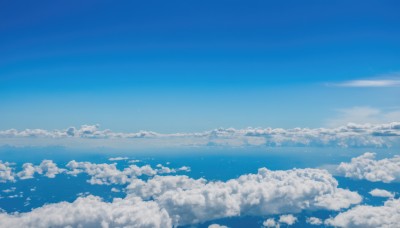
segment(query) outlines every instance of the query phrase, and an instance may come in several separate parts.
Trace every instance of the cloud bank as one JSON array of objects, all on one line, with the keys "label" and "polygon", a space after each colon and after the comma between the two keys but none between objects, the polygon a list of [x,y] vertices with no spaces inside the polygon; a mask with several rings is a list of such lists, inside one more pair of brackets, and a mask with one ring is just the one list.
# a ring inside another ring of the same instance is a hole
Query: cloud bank
[{"label": "cloud bank", "polygon": [[344,126],[332,128],[295,128],[291,129],[275,128],[249,128],[245,129],[221,128],[203,132],[193,133],[177,133],[165,134],[148,131],[142,131],[135,133],[120,133],[109,130],[100,130],[99,125],[83,125],[79,129],[72,127],[62,130],[55,130],[51,131],[40,129],[28,129],[20,131],[13,129],[0,131],[0,145],[62,145],[66,146],[77,145],[106,146],[128,145],[129,146],[147,145],[172,146],[208,146],[212,145],[217,146],[322,146],[345,147],[384,147],[391,146],[394,142],[398,142],[400,134],[400,122],[394,122],[385,124],[348,124]]}]

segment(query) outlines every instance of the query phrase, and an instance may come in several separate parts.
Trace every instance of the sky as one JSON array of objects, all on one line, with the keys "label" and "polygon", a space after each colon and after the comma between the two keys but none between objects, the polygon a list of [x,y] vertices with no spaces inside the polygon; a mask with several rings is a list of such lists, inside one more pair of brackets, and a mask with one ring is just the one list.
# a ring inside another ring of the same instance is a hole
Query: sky
[{"label": "sky", "polygon": [[[0,125],[2,129],[16,128],[21,130],[26,128],[59,129],[86,124],[99,124],[103,127],[122,132],[148,130],[166,133],[203,131],[221,127],[245,128],[250,127],[321,127],[343,122],[345,118],[354,123],[358,118],[343,117],[343,112],[359,108],[372,109],[381,113],[380,122],[389,122],[399,109],[399,64],[400,56],[399,3],[395,1],[333,1],[328,3],[319,1],[246,1],[122,1],[118,3],[107,1],[72,1],[64,2],[44,1],[38,2],[2,1],[0,7]],[[356,83],[344,84],[355,80],[393,80],[382,86],[362,86]]]},{"label": "sky", "polygon": [[194,227],[204,228],[279,227],[333,227],[354,228],[398,227],[400,219],[400,1],[375,1],[317,1],[229,0],[109,1],[1,0],[0,5],[0,227],[136,227],[145,228]]}]

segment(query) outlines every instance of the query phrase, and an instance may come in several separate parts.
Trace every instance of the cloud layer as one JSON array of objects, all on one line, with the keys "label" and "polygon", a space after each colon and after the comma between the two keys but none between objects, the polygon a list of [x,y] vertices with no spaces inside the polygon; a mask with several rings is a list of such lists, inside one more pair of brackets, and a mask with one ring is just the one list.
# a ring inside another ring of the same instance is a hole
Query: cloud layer
[{"label": "cloud layer", "polygon": [[349,124],[345,126],[330,128],[295,128],[291,129],[273,128],[249,128],[245,129],[223,128],[197,133],[179,133],[165,134],[148,131],[142,131],[135,133],[117,133],[110,130],[100,130],[99,125],[84,125],[79,128],[71,127],[67,129],[50,131],[41,129],[28,129],[20,131],[13,129],[0,131],[0,144],[4,144],[12,145],[17,142],[13,139],[19,139],[18,143],[22,145],[51,144],[71,145],[71,142],[78,142],[81,144],[92,144],[96,146],[114,146],[116,141],[118,144],[129,143],[141,144],[180,146],[178,145],[195,146],[208,146],[212,145],[229,146],[326,146],[353,147],[381,147],[390,146],[392,142],[398,140],[400,135],[400,122],[394,122],[386,124]]},{"label": "cloud layer", "polygon": [[[133,178],[126,188],[127,197],[120,199],[116,198],[110,204],[94,196],[81,197],[71,203],[65,202],[50,204],[35,209],[30,212],[16,214],[0,213],[0,227],[13,227],[17,226],[30,227],[62,227],[66,226],[79,227],[121,227],[125,226],[134,227],[167,227],[194,224],[221,218],[244,215],[257,215],[288,214],[281,216],[278,223],[293,224],[297,219],[288,213],[295,213],[305,210],[316,210],[320,209],[333,210],[339,210],[361,202],[361,197],[358,193],[339,188],[336,180],[326,170],[312,169],[295,169],[283,171],[272,171],[262,167],[256,174],[246,174],[234,179],[226,181],[208,181],[204,179],[193,179],[183,175],[171,176],[155,176],[147,180],[142,180]],[[116,172],[114,168],[86,167],[94,164],[72,164],[69,172],[75,173],[106,169],[106,173]],[[95,171],[91,176],[107,182],[111,179],[105,174],[105,179],[95,176],[104,171]],[[115,182],[120,182],[121,178],[117,178]]]}]

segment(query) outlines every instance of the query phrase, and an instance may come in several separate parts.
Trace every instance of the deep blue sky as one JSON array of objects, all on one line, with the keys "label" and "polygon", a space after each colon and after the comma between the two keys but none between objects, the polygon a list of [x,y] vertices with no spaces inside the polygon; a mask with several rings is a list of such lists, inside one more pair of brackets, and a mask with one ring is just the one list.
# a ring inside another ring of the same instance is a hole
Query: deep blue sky
[{"label": "deep blue sky", "polygon": [[360,106],[367,106],[383,109],[391,109],[399,107],[399,88],[342,88],[325,86],[326,83],[337,83],[348,80],[375,78],[400,71],[400,3],[396,1],[189,1],[20,1],[3,0],[0,4],[0,129],[15,128],[63,128],[73,125],[98,123],[107,128],[125,131],[133,131],[142,129],[166,132],[203,130],[218,127],[272,126],[277,127],[311,127],[322,126],[326,120],[335,116],[335,110]]}]

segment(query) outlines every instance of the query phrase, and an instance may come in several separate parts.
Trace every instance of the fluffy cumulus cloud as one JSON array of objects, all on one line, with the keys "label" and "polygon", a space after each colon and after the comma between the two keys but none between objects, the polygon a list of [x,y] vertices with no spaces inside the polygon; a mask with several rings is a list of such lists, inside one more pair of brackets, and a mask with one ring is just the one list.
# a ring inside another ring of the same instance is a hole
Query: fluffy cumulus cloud
[{"label": "fluffy cumulus cloud", "polygon": [[368,228],[379,228],[377,227],[388,228],[399,227],[400,215],[400,199],[391,199],[386,201],[383,206],[372,206],[360,205],[353,208],[347,211],[338,214],[336,217],[325,220],[325,224],[328,225],[338,227],[345,227]]},{"label": "fluffy cumulus cloud", "polygon": [[276,222],[274,218],[270,218],[268,219],[263,222],[263,226],[268,228],[279,227],[280,227],[279,223]]},{"label": "fluffy cumulus cloud", "polygon": [[11,164],[7,162],[2,162],[0,159],[0,183],[2,182],[6,182],[11,181],[11,182],[15,180],[13,169],[11,166]]},{"label": "fluffy cumulus cloud", "polygon": [[0,213],[0,227],[35,227],[39,228],[52,227],[134,227],[142,228],[167,227],[172,227],[171,220],[165,210],[160,208],[156,203],[151,201],[145,202],[139,198],[129,197],[122,199],[114,199],[112,203],[103,202],[100,198],[92,196],[78,198],[78,199],[71,203],[65,202],[49,204],[26,213],[12,214]]},{"label": "fluffy cumulus cloud", "polygon": [[[0,227],[15,227],[16,225],[24,227],[125,227],[168,227],[194,224],[221,218],[243,215],[257,215],[262,216],[276,214],[296,213],[305,210],[316,210],[320,209],[333,210],[339,210],[361,202],[361,196],[354,192],[339,188],[336,180],[327,171],[318,169],[297,169],[282,171],[272,171],[262,167],[256,174],[248,174],[226,181],[208,181],[204,179],[194,179],[184,175],[170,176],[155,176],[146,180],[133,178],[125,190],[127,196],[122,199],[115,199],[109,203],[93,196],[82,196],[72,203],[65,202],[49,204],[26,213],[14,214],[0,213]],[[114,164],[102,164],[80,163],[72,160],[67,166],[66,174],[76,175],[81,172],[85,172],[95,178],[93,182],[126,182],[120,173],[131,172],[130,168],[118,172]],[[294,224],[297,219],[291,214],[280,216],[278,224]],[[142,173],[139,167],[135,175]],[[109,173],[115,173],[114,177],[110,177]]]},{"label": "fluffy cumulus cloud", "polygon": [[[51,131],[40,129],[28,129],[20,131],[13,129],[0,131],[0,143],[7,144],[12,144],[12,138],[22,138],[27,141],[19,140],[19,142],[31,145],[51,141],[51,139],[57,139],[57,143],[61,144],[65,146],[76,145],[71,140],[80,141],[79,145],[83,144],[101,146],[115,146],[115,141],[122,142],[117,145],[133,145],[128,143],[134,142],[136,144],[163,145],[167,144],[171,146],[191,145],[202,146],[216,145],[225,146],[244,146],[248,145],[259,146],[328,146],[351,147],[369,147],[367,146],[382,147],[389,146],[398,141],[400,134],[400,122],[394,122],[386,124],[348,124],[344,126],[329,128],[295,128],[291,129],[273,128],[249,128],[245,129],[223,128],[203,132],[187,133],[178,133],[164,134],[147,131],[142,131],[135,133],[120,133],[109,130],[100,130],[99,125],[83,125],[78,129],[74,127],[63,130],[55,130]],[[99,139],[93,141],[88,139]]]},{"label": "fluffy cumulus cloud", "polygon": [[23,164],[23,170],[17,173],[17,176],[21,179],[29,179],[34,177],[35,173],[37,173],[41,175],[43,175],[49,178],[55,178],[56,175],[61,173],[65,171],[65,170],[58,167],[53,161],[49,160],[43,160],[38,166],[34,166],[32,163],[27,163]]},{"label": "fluffy cumulus cloud", "polygon": [[395,194],[386,190],[380,189],[374,189],[370,191],[369,194],[375,197],[394,198]]},{"label": "fluffy cumulus cloud", "polygon": [[397,155],[391,158],[387,158],[379,160],[375,158],[376,154],[367,152],[357,158],[352,158],[350,163],[343,162],[339,165],[337,169],[338,173],[347,177],[357,179],[365,179],[369,181],[375,182],[379,181],[387,183],[400,181],[400,156]]},{"label": "fluffy cumulus cloud", "polygon": [[67,174],[76,175],[80,173],[85,173],[91,177],[91,178],[88,182],[92,184],[107,184],[125,184],[134,181],[139,177],[144,175],[147,176],[153,176],[157,174],[166,174],[175,173],[179,171],[190,171],[190,168],[185,166],[177,169],[166,167],[158,164],[156,169],[154,169],[149,165],[139,166],[135,165],[131,165],[128,167],[121,170],[118,169],[115,163],[111,164],[99,164],[87,162],[77,162],[73,160],[69,162],[66,166],[68,169]]},{"label": "fluffy cumulus cloud", "polygon": [[149,165],[138,166],[136,165],[131,165],[121,170],[118,169],[116,163],[108,164],[107,163],[99,164],[88,162],[78,162],[74,160],[68,162],[65,168],[60,168],[51,160],[43,160],[38,166],[31,163],[23,163],[21,171],[17,172],[16,173],[12,163],[0,161],[0,182],[13,182],[17,180],[22,180],[34,178],[37,175],[45,176],[49,178],[54,178],[59,174],[63,173],[67,175],[75,176],[79,174],[84,173],[91,178],[87,181],[91,184],[107,185],[114,184],[127,184],[141,176],[153,176],[157,174],[167,174],[181,172],[189,172],[191,167],[184,166],[176,169],[159,165],[154,169]]},{"label": "fluffy cumulus cloud", "polygon": [[316,217],[310,217],[306,219],[306,221],[308,224],[315,225],[322,225],[323,223],[324,222],[320,219]]},{"label": "fluffy cumulus cloud", "polygon": [[315,169],[298,169],[283,171],[273,171],[263,168],[256,174],[243,175],[236,179],[232,179],[225,182],[217,181],[208,182],[202,178],[197,180],[184,176],[157,176],[147,181],[137,180],[131,183],[127,188],[127,194],[153,200],[167,210],[172,219],[174,224],[183,225],[197,223],[220,218],[242,215],[263,215],[289,213],[294,213],[309,209],[319,209],[338,210],[360,202],[362,197],[354,192],[339,188],[336,180],[327,171]]},{"label": "fluffy cumulus cloud", "polygon": [[132,165],[122,170],[120,170],[117,168],[115,163],[111,164],[98,164],[87,162],[77,162],[73,160],[69,162],[66,166],[69,170],[67,173],[72,175],[76,175],[80,173],[85,173],[91,177],[91,178],[88,182],[92,184],[125,184],[131,181],[131,179],[144,175],[151,176],[155,175],[157,172],[151,166],[147,165],[141,167],[134,165]]},{"label": "fluffy cumulus cloud", "polygon": [[286,214],[288,215],[281,215],[279,218],[279,222],[285,224],[290,225],[288,226],[295,224],[297,222],[297,218],[291,214]]}]

